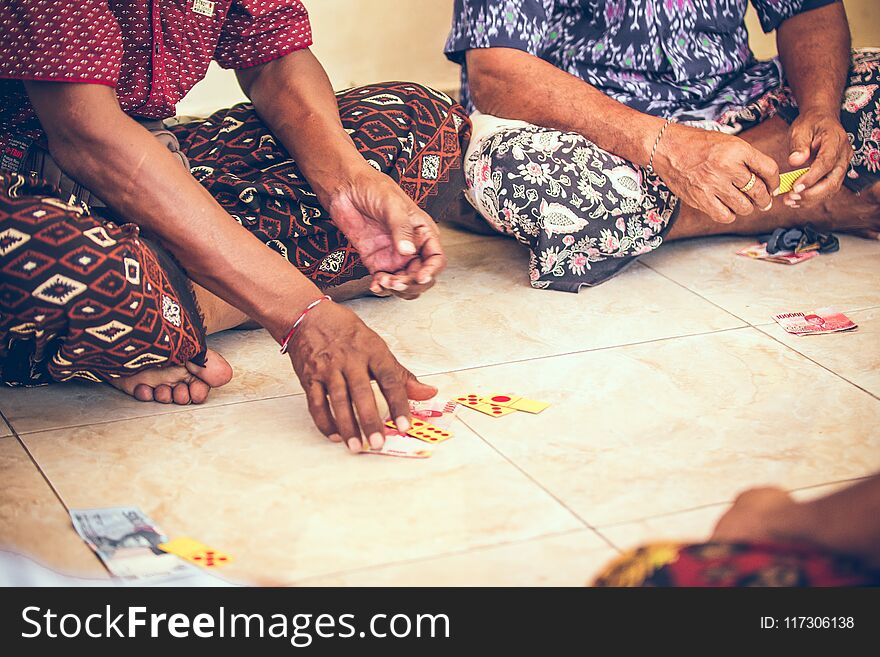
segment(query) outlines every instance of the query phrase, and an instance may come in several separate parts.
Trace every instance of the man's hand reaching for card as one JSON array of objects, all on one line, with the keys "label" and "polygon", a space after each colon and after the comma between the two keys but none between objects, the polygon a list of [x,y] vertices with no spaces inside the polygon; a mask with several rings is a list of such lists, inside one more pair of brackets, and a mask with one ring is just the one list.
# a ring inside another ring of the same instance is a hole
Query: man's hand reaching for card
[{"label": "man's hand reaching for card", "polygon": [[371,290],[376,293],[387,291],[405,299],[414,299],[434,285],[437,275],[445,268],[446,262],[435,222],[410,199],[391,178],[369,167],[365,167],[361,173],[335,192],[328,205],[333,222],[346,236],[359,253],[364,264],[373,276]]},{"label": "man's hand reaching for card", "polygon": [[387,404],[390,415],[400,431],[410,429],[409,400],[428,400],[436,394],[437,389],[421,382],[396,360],[383,340],[346,307],[329,302],[316,305],[293,334],[288,350],[294,369],[306,393],[309,411],[318,429],[334,442],[344,442],[352,452],[360,452],[366,440],[372,449],[380,449],[384,443],[384,414],[377,404],[370,380],[375,380]]}]

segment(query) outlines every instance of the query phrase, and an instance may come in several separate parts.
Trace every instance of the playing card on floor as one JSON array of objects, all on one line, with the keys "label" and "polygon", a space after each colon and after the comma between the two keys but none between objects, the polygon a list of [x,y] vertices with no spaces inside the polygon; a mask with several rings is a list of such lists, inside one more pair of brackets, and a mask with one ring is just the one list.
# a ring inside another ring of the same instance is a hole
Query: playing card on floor
[{"label": "playing card on floor", "polygon": [[766,249],[766,244],[761,243],[749,246],[737,252],[738,255],[766,261],[792,265],[797,264],[810,259],[819,255],[818,251],[806,251],[798,253],[790,252],[778,252],[774,254],[769,254]]},{"label": "playing card on floor", "polygon": [[435,399],[421,401],[416,401],[410,400],[410,411],[413,419],[418,419],[439,428],[449,428],[454,419],[458,405],[457,401],[451,400]]},{"label": "playing card on floor", "polygon": [[845,331],[856,329],[857,325],[845,315],[826,308],[809,313],[800,312],[777,314],[772,317],[786,332],[796,335],[811,335]]},{"label": "playing card on floor", "polygon": [[385,441],[383,447],[377,450],[367,449],[360,453],[406,458],[423,459],[433,456],[431,450],[425,449],[420,442],[412,438],[394,433],[388,433],[385,437]]}]

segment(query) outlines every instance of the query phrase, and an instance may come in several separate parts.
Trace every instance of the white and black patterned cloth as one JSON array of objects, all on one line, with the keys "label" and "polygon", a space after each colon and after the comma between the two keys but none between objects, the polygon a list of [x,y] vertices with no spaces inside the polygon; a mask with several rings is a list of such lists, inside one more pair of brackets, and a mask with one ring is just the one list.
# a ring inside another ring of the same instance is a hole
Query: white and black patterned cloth
[{"label": "white and black patterned cloth", "polygon": [[[751,52],[744,19],[749,0],[455,0],[453,24],[445,50],[448,58],[462,65],[462,104],[470,111],[474,110],[468,87],[465,53],[470,49],[496,47],[511,48],[528,52],[585,81],[624,104],[650,114],[690,121],[699,120],[713,121],[730,108],[741,107],[781,84],[782,76],[778,60],[758,61]],[[775,30],[783,21],[799,13],[838,1],[834,0],[752,0],[765,32]]]},{"label": "white and black patterned cloth", "polygon": [[[474,136],[464,164],[468,198],[490,226],[517,239],[530,249],[529,275],[532,287],[577,292],[581,286],[601,284],[643,255],[660,247],[674,222],[680,202],[657,176],[600,148],[581,135],[474,114]],[[855,193],[880,181],[880,50],[855,50],[839,118],[856,152],[844,182]],[[716,119],[717,128],[735,134],[777,115],[790,123],[798,116],[797,104],[788,85],[784,83],[742,107],[725,112]]]}]

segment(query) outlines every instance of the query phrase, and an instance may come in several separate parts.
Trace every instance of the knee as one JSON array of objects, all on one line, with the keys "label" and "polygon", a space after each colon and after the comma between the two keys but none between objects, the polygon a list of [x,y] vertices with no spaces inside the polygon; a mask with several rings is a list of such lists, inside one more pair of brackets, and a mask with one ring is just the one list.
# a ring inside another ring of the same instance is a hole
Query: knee
[{"label": "knee", "polygon": [[411,122],[423,133],[437,132],[451,122],[461,137],[469,137],[471,127],[467,112],[463,107],[448,95],[429,86],[412,82],[384,82],[369,88],[376,94],[386,94],[389,100],[395,100],[407,107]]}]

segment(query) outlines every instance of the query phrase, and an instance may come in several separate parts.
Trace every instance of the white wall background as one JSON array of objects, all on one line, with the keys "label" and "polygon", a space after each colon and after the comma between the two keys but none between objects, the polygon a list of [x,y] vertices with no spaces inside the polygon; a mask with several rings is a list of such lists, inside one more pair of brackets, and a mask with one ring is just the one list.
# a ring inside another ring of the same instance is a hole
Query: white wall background
[{"label": "white wall background", "polygon": [[[458,67],[445,60],[442,49],[450,25],[453,0],[303,0],[310,13],[315,43],[313,50],[326,68],[334,87],[338,89],[373,82],[389,80],[409,80],[421,82],[447,92],[458,89]],[[232,73],[213,66],[207,78],[196,86],[178,108],[179,114],[204,115],[216,109],[244,100]],[[880,46],[880,0],[845,0],[856,46]],[[764,35],[753,12],[750,8],[748,19],[753,49],[758,57],[765,58],[775,54],[774,35]]]}]

